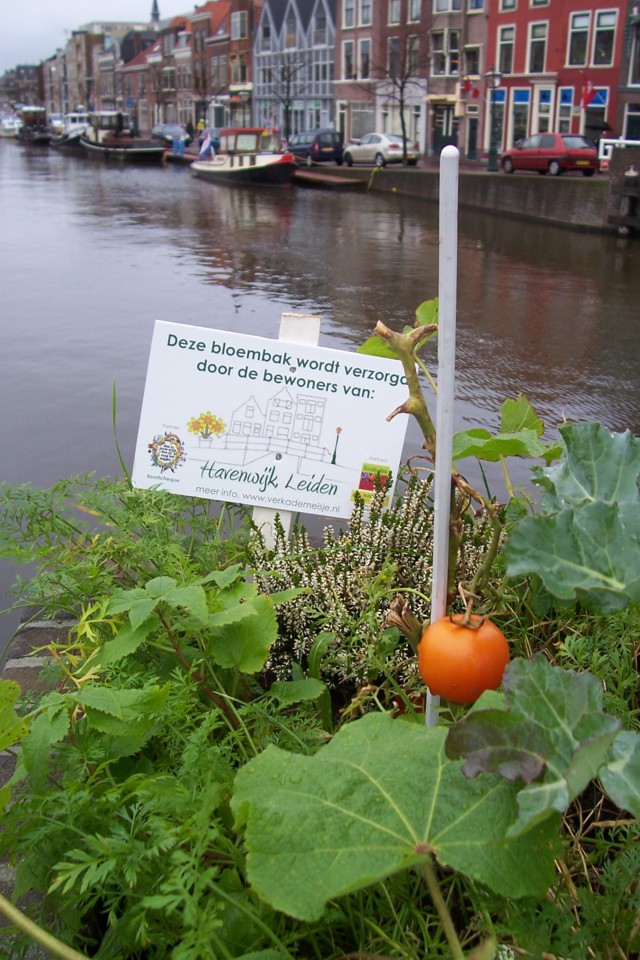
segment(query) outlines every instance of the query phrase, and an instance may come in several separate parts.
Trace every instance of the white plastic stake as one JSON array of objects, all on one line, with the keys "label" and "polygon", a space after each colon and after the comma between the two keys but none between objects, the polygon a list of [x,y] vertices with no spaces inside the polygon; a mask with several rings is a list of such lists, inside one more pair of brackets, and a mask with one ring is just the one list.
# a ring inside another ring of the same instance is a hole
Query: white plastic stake
[{"label": "white plastic stake", "polygon": [[[282,313],[279,334],[279,341],[314,346],[318,344],[321,324],[320,316],[291,313]],[[271,508],[255,506],[252,513],[254,523],[261,530],[266,548],[272,548],[275,544],[275,529],[274,522],[276,513],[279,513],[281,521],[287,535],[290,529],[293,515],[291,511],[277,511]]]},{"label": "white plastic stake", "polygon": [[[454,402],[457,277],[458,208],[458,184],[459,150],[450,144],[443,149],[440,158],[439,201],[439,272],[437,405],[436,418],[436,453],[434,487],[434,525],[431,623],[445,615],[447,606],[449,526],[451,498],[452,450]],[[429,725],[437,725],[439,698],[427,690],[425,722]]]}]

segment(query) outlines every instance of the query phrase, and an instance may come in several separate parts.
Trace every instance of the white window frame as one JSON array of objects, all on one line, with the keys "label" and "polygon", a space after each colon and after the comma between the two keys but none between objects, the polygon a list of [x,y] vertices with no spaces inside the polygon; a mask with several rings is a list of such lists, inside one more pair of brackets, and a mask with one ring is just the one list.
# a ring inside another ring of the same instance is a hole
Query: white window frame
[{"label": "white window frame", "polygon": [[247,11],[238,11],[231,14],[231,39],[234,40],[246,39],[248,36],[248,15]]},{"label": "white window frame", "polygon": [[[593,30],[592,65],[602,67],[612,66],[614,62],[615,56],[616,34],[618,26],[618,11],[614,8],[606,8],[594,11]],[[611,46],[611,57],[609,61],[605,63],[596,61],[597,38],[600,30],[611,31],[613,35]],[[599,28],[598,24],[599,18],[605,16],[614,17],[614,22],[612,27]]]},{"label": "white window frame", "polygon": [[343,21],[342,26],[347,29],[355,26],[356,22],[356,0],[344,0],[343,7]]},{"label": "white window frame", "polygon": [[370,26],[372,23],[372,12],[373,0],[358,0],[358,22],[359,26]]},{"label": "white window frame", "polygon": [[[544,73],[546,68],[549,33],[549,21],[533,21],[528,24],[527,41],[526,66],[526,73],[537,76]],[[533,36],[534,32],[538,28],[544,28],[544,49],[542,70],[533,71],[531,67],[531,62],[532,48],[534,43],[540,43],[540,39]]]},{"label": "white window frame", "polygon": [[[358,39],[358,52],[357,73],[358,79],[367,80],[371,79],[371,53],[372,45],[371,38],[367,37]],[[362,72],[363,56],[363,49],[368,45],[369,50],[368,53],[368,69],[366,73]]]},{"label": "white window frame", "polygon": [[[498,27],[498,32],[496,48],[498,53],[497,64],[498,68],[503,75],[511,75],[514,71],[514,61],[516,37],[516,28],[515,24],[503,24]],[[510,48],[510,63],[508,71],[503,62],[503,49]],[[511,31],[511,38],[505,41],[504,37],[507,31]]]},{"label": "white window frame", "polygon": [[[587,65],[589,57],[590,38],[591,30],[591,11],[584,10],[570,12],[569,17],[566,58],[566,65],[570,67],[582,67]],[[585,34],[584,60],[580,61],[572,62],[570,58],[572,41],[574,34]],[[578,25],[574,27],[574,22],[582,18],[586,18],[586,27]]]},{"label": "white window frame", "polygon": [[[355,55],[355,43],[353,39],[342,40],[341,74],[343,80],[350,80],[354,79],[356,70]],[[352,69],[350,73],[348,74],[346,69],[347,65],[346,51],[350,48],[351,52],[351,61]]]},{"label": "white window frame", "polygon": [[400,0],[388,0],[388,25],[394,26],[400,24],[401,8]]}]

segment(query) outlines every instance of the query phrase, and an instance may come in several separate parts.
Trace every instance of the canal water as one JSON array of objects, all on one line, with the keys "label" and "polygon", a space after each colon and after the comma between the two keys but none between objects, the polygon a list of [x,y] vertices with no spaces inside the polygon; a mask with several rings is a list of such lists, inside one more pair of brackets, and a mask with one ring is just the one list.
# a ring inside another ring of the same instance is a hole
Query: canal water
[{"label": "canal water", "polygon": [[[92,472],[101,477],[120,473],[111,425],[111,396],[116,384],[119,445],[131,466],[154,319],[162,319],[275,338],[283,311],[321,314],[321,345],[354,350],[381,320],[397,328],[412,321],[416,306],[438,292],[438,206],[393,195],[327,192],[299,188],[273,191],[216,187],[196,180],[186,167],[126,168],[105,166],[4,140],[0,144],[0,255],[1,273],[0,480],[48,487],[59,478]],[[640,243],[632,238],[576,232],[500,218],[484,212],[460,211],[456,404],[456,428],[498,425],[498,408],[505,398],[525,393],[547,425],[550,440],[562,420],[599,420],[613,430],[640,432]],[[510,465],[513,482],[527,485],[531,466],[517,462]],[[0,565],[0,599],[16,571]],[[406,453],[419,448],[418,431],[409,427]],[[0,618],[0,641],[6,638],[11,618]],[[434,370],[436,343],[424,355]],[[475,480],[478,468],[471,462],[467,471]],[[499,484],[498,470],[489,475]]]}]

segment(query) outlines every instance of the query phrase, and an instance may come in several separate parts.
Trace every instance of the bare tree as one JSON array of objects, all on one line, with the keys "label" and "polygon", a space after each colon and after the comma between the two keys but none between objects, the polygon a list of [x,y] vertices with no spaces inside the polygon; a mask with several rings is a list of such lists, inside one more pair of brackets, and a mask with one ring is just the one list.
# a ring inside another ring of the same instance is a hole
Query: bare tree
[{"label": "bare tree", "polygon": [[419,51],[425,34],[417,32],[411,35],[405,31],[403,35],[388,38],[385,59],[372,64],[372,75],[376,81],[377,92],[398,106],[403,142],[403,165],[407,164],[407,126],[406,107],[413,100],[412,93],[424,90],[424,80],[420,74],[425,75],[428,57]]},{"label": "bare tree", "polygon": [[284,124],[283,135],[287,140],[291,134],[291,117],[294,101],[308,91],[310,80],[308,74],[309,58],[307,54],[294,51],[285,51],[281,56],[278,62],[271,67],[270,76],[266,86],[268,96],[281,105],[283,114]]}]

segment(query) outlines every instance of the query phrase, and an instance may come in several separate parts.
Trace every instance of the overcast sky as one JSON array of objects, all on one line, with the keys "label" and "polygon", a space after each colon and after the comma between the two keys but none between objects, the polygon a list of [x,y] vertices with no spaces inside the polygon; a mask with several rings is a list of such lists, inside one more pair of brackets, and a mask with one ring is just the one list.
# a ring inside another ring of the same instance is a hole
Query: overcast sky
[{"label": "overcast sky", "polygon": [[[81,25],[95,21],[148,22],[153,0],[3,0],[2,5],[2,27],[0,31],[0,74],[20,64],[36,64],[54,54],[58,48],[64,47],[69,33]],[[196,4],[187,0],[158,0],[160,18],[164,19],[192,10]]]}]

